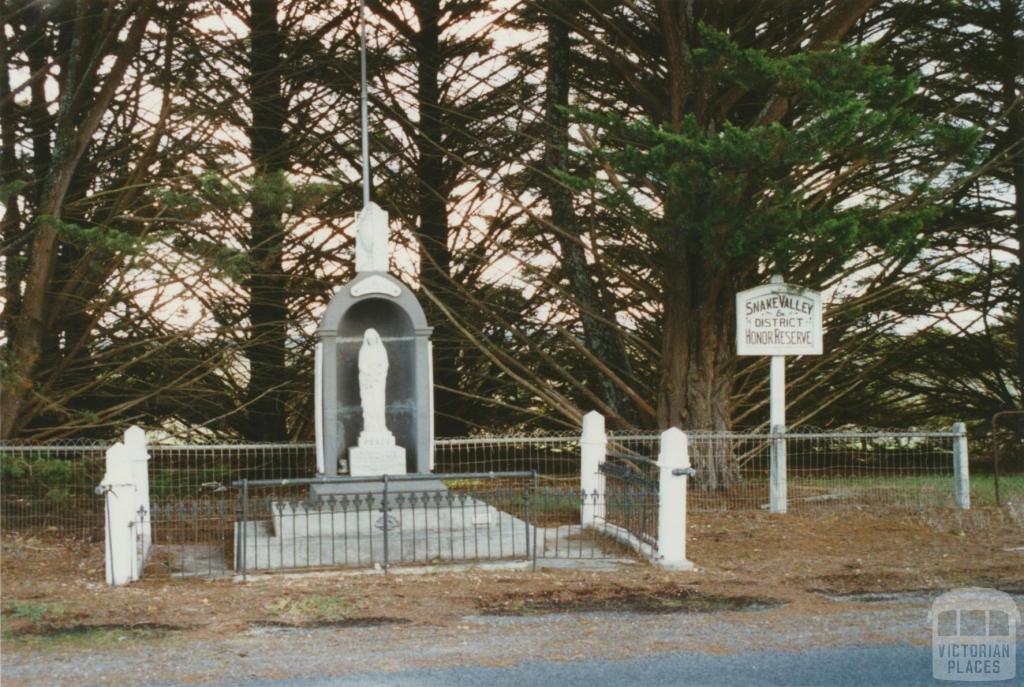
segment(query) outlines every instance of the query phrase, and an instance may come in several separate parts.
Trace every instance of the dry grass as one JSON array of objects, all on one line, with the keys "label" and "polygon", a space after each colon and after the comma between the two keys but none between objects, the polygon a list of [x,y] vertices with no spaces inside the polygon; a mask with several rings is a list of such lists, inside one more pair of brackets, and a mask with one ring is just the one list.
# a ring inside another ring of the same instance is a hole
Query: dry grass
[{"label": "dry grass", "polygon": [[223,580],[148,578],[127,587],[109,588],[102,583],[102,546],[24,537],[5,537],[2,550],[3,630],[8,647],[26,637],[96,628],[163,629],[193,636],[235,630],[258,624],[300,625],[409,623],[438,625],[457,624],[465,615],[483,612],[529,612],[615,610],[670,612],[733,610],[782,603],[795,613],[828,612],[824,593],[838,594],[947,589],[971,584],[1017,590],[1024,589],[1024,527],[1001,511],[975,514],[874,515],[858,512],[777,516],[760,513],[703,514],[691,517],[689,557],[701,568],[697,573],[670,573],[639,564],[610,572],[542,569],[538,571],[477,570],[419,575],[279,575],[244,584]]}]

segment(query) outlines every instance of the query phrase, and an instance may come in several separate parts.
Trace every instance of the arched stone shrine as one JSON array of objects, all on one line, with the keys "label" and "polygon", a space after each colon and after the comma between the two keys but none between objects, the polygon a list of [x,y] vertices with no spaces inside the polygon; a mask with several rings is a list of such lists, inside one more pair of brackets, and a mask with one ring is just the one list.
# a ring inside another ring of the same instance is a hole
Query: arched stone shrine
[{"label": "arched stone shrine", "polygon": [[[316,409],[318,473],[322,476],[427,473],[432,467],[433,429],[433,388],[430,328],[419,302],[406,284],[387,272],[388,237],[387,214],[372,202],[357,219],[356,277],[337,291],[328,305],[317,330]],[[378,417],[363,405],[383,403],[385,430],[364,427],[364,416]],[[375,374],[367,373],[366,339],[376,346],[382,344],[386,355],[375,358]],[[364,349],[362,393],[360,385],[360,349]],[[379,397],[379,383],[383,379],[383,401]]]}]

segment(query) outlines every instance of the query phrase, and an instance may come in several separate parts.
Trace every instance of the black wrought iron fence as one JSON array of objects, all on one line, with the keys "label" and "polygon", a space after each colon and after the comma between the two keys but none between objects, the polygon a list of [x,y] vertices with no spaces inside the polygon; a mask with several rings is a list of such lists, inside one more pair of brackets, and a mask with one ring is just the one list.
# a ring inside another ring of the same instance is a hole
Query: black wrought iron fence
[{"label": "black wrought iron fence", "polygon": [[616,498],[540,483],[538,476],[534,472],[418,474],[397,478],[336,478],[235,481],[226,495],[196,499],[161,498],[153,503],[150,514],[140,514],[139,523],[147,519],[152,529],[152,548],[146,570],[148,574],[203,575],[243,575],[293,569],[344,567],[349,568],[513,560],[532,561],[557,558],[615,558],[630,555],[630,549],[599,528],[582,526],[582,506],[622,508]]},{"label": "black wrought iron fence", "polygon": [[[531,554],[535,533],[529,517],[530,489],[535,474],[525,472],[467,473],[456,478],[451,475],[410,475],[400,479],[376,478],[343,478],[288,481],[288,485],[312,487],[303,497],[284,499],[274,495],[262,495],[259,490],[280,487],[281,483],[268,480],[235,482],[242,490],[242,516],[236,527],[236,567],[243,576],[249,571],[330,566],[387,566],[400,564],[533,558]],[[451,488],[441,482],[442,478],[452,482]]]}]

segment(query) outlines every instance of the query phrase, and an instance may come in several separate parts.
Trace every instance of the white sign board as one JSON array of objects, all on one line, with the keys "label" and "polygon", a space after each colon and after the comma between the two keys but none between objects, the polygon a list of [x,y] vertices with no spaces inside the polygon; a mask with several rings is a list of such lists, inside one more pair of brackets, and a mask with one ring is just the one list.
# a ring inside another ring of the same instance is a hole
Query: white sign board
[{"label": "white sign board", "polygon": [[785,283],[771,283],[740,292],[736,295],[737,333],[737,354],[743,356],[767,356],[820,355],[823,351],[822,301],[820,292]]}]

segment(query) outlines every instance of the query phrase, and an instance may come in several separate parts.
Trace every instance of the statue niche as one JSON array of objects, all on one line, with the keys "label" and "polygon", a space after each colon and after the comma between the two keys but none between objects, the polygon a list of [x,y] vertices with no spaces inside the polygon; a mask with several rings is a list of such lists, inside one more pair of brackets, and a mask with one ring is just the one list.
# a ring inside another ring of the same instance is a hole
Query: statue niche
[{"label": "statue niche", "polygon": [[416,296],[402,281],[387,272],[389,249],[387,212],[370,202],[357,217],[355,250],[357,276],[335,292],[317,328],[316,377],[317,474],[327,477],[339,475],[365,476],[431,472],[433,462],[433,393],[430,328]]},{"label": "statue niche", "polygon": [[[414,318],[422,317],[420,308],[403,284],[403,293],[397,298],[377,293],[353,297],[350,293],[359,289],[346,287],[337,295],[322,323],[320,337],[322,342],[323,388],[324,465],[321,474],[360,476],[430,471],[432,440],[432,396],[430,392],[429,327],[416,327]],[[372,457],[363,450],[375,446],[403,449],[404,456]],[[392,276],[372,273],[358,277],[353,286],[374,277],[402,284]]]}]

